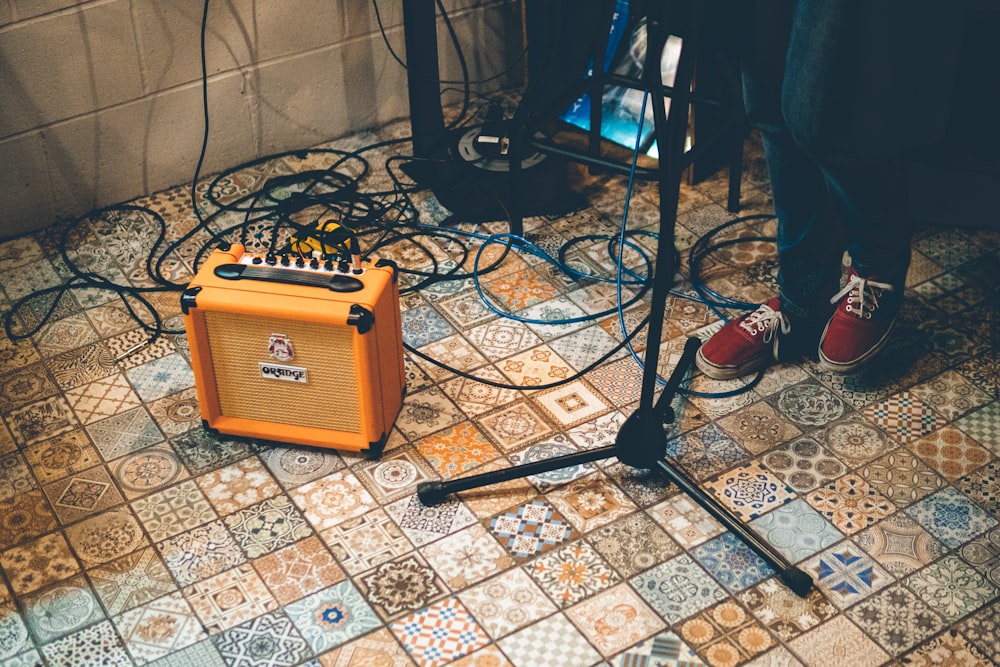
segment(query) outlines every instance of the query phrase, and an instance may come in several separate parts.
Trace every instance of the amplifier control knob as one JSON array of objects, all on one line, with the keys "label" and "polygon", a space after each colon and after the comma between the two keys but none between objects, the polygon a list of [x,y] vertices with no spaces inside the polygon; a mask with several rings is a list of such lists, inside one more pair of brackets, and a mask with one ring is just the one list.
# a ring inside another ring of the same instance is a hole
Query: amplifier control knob
[{"label": "amplifier control knob", "polygon": [[333,271],[334,269],[334,265],[332,260],[327,258],[323,265],[324,270],[329,271]]},{"label": "amplifier control knob", "polygon": [[301,256],[297,258],[295,263],[296,267],[301,268],[303,268],[305,264],[304,260]]},{"label": "amplifier control knob", "polygon": [[268,253],[265,258],[265,262],[269,265],[274,266],[277,262],[277,257],[272,253]]},{"label": "amplifier control knob", "polygon": [[310,268],[315,269],[319,268],[319,260],[315,257],[314,257],[310,260],[309,264]]},{"label": "amplifier control knob", "polygon": [[262,261],[262,257],[256,256],[252,258],[252,263],[255,264],[261,264],[263,260]]},{"label": "amplifier control knob", "polygon": [[282,254],[280,260],[281,265],[285,267],[289,266],[290,262],[289,258],[287,254]]}]

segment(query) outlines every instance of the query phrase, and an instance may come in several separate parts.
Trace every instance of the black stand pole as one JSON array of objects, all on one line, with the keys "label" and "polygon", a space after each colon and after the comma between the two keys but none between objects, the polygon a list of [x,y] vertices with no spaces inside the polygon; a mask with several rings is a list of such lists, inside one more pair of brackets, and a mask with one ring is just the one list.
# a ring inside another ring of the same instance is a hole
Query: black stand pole
[{"label": "black stand pole", "polygon": [[674,484],[775,569],[786,585],[800,597],[808,596],[813,582],[809,575],[794,565],[746,526],[741,520],[702,489],[682,471],[666,460],[667,440],[663,425],[674,421],[674,412],[670,404],[682,380],[692,365],[700,343],[697,338],[688,338],[682,355],[654,406],[654,398],[658,376],[659,345],[667,299],[675,269],[674,226],[679,199],[681,164],[687,132],[687,112],[690,102],[690,87],[701,20],[700,3],[694,2],[698,10],[690,18],[694,26],[685,38],[671,95],[671,123],[667,119],[664,88],[660,76],[661,55],[668,36],[666,27],[651,13],[647,19],[647,43],[658,47],[648,49],[643,72],[643,89],[650,94],[659,153],[660,223],[646,352],[639,406],[623,425],[613,445],[501,470],[445,481],[426,482],[418,485],[417,496],[426,506],[438,503],[450,494],[615,456],[631,467],[662,470]]}]

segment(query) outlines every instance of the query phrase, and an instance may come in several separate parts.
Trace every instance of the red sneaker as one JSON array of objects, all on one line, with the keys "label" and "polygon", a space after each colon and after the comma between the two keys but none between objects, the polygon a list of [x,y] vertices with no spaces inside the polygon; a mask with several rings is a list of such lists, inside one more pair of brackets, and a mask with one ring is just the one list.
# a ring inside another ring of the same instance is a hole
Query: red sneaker
[{"label": "red sneaker", "polygon": [[759,370],[778,358],[778,347],[780,336],[790,334],[791,321],[780,309],[780,299],[775,297],[748,314],[730,321],[699,348],[696,357],[696,365],[708,377],[721,380],[737,378]]},{"label": "red sneaker", "polygon": [[852,267],[844,288],[831,299],[837,306],[821,336],[818,353],[820,368],[837,373],[850,373],[856,371],[873,358],[884,346],[894,325],[902,300],[895,287],[871,277],[863,278]]}]

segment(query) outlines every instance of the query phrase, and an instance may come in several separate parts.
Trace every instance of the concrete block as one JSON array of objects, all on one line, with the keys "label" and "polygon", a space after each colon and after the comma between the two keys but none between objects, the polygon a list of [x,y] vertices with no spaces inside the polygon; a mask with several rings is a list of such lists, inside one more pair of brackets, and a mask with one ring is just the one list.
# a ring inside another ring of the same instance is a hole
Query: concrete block
[{"label": "concrete block", "polygon": [[[339,42],[344,33],[341,3],[327,0],[283,0],[279,2],[235,2],[210,4],[206,36],[206,66],[209,74],[225,72]],[[135,4],[135,28],[142,47],[143,66],[148,90],[158,90],[195,81],[201,77],[201,56],[200,35],[203,4],[201,0],[184,0],[176,2],[141,2]]]},{"label": "concrete block", "polygon": [[87,6],[76,12],[51,14],[37,20],[17,23],[7,27],[0,36],[0,60],[5,64],[0,70],[0,99],[4,100],[4,109],[0,117],[0,136],[8,136],[130,100],[142,95],[142,88],[128,2],[119,0],[110,3]]},{"label": "concrete block", "polygon": [[[203,127],[200,87],[192,85],[61,124],[46,132],[46,146],[56,215],[66,217],[75,216],[96,208],[123,201],[190,181],[194,175],[202,139]],[[210,134],[203,175],[220,170],[254,156],[256,142],[250,105],[240,73],[212,79],[209,88]]]},{"label": "concrete block", "polygon": [[4,176],[0,180],[0,200],[3,204],[0,208],[0,239],[5,239],[46,226],[54,219],[51,190],[46,167],[43,140],[40,132],[35,132],[0,141],[0,164],[5,165]]}]

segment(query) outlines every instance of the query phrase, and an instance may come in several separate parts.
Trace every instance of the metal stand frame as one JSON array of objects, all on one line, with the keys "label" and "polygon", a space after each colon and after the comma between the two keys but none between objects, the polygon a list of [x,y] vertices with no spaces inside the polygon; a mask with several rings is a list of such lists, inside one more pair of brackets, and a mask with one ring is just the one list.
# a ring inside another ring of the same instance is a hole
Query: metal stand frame
[{"label": "metal stand frame", "polygon": [[682,355],[654,406],[654,396],[656,389],[660,339],[667,298],[675,271],[674,230],[688,122],[687,113],[691,100],[690,82],[692,78],[701,12],[695,12],[696,26],[685,39],[673,88],[668,90],[672,101],[669,123],[664,105],[665,89],[660,80],[660,57],[667,38],[666,27],[652,15],[647,22],[649,44],[659,46],[647,52],[643,86],[651,95],[657,141],[660,147],[659,172],[660,206],[659,244],[657,249],[648,333],[639,406],[623,425],[612,445],[505,469],[446,481],[425,482],[418,485],[418,498],[426,505],[438,504],[450,494],[616,456],[625,465],[643,469],[659,469],[680,489],[776,570],[784,583],[800,597],[808,596],[813,584],[810,576],[790,562],[666,458],[667,440],[663,425],[673,422],[675,415],[670,404],[682,380],[692,365],[700,343],[697,338],[688,338]]}]

